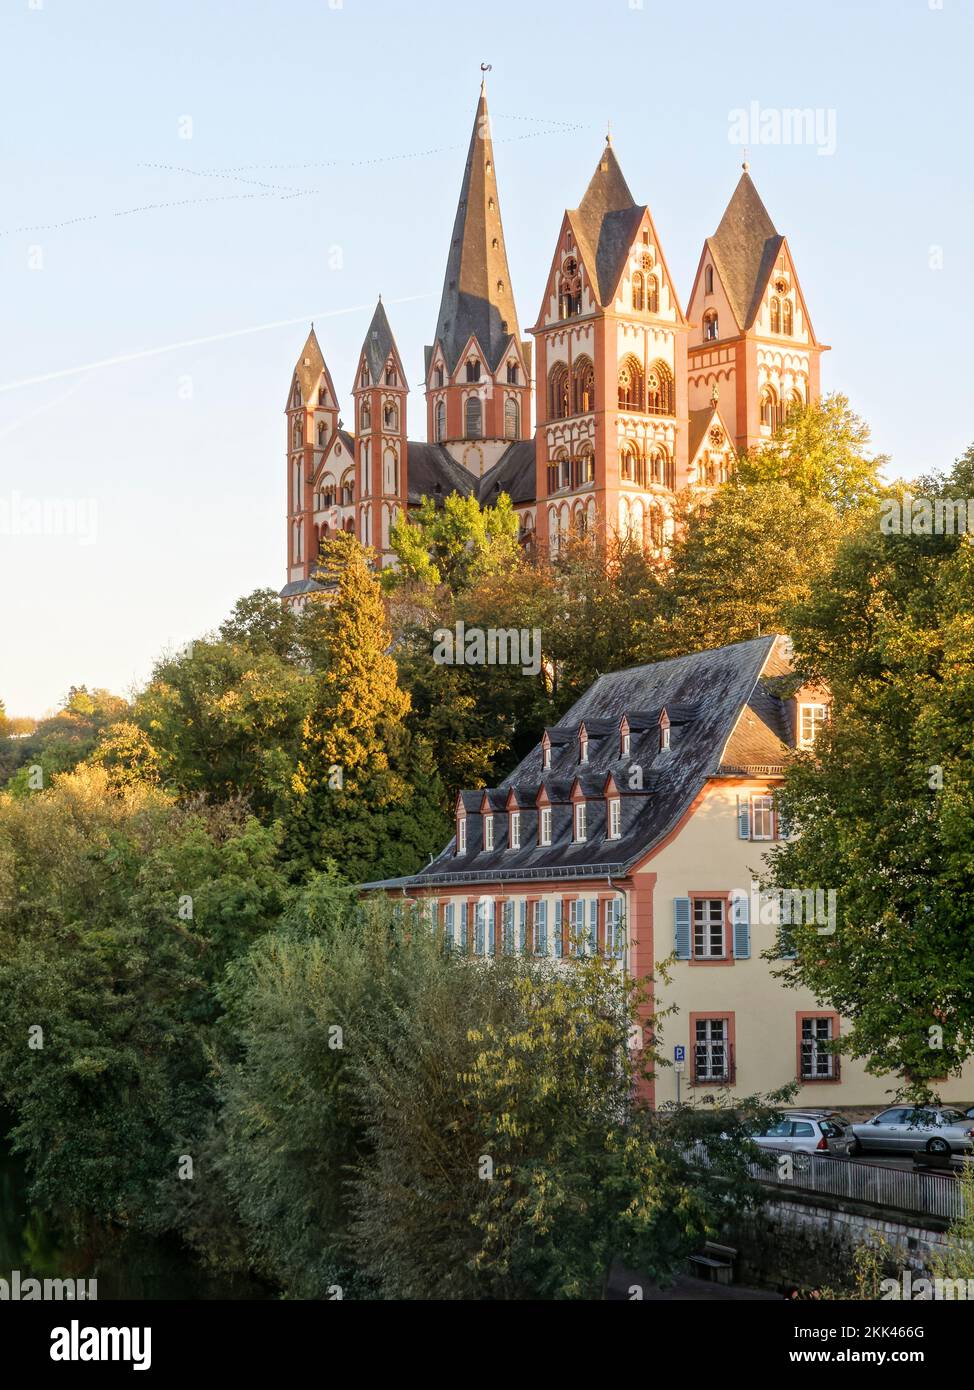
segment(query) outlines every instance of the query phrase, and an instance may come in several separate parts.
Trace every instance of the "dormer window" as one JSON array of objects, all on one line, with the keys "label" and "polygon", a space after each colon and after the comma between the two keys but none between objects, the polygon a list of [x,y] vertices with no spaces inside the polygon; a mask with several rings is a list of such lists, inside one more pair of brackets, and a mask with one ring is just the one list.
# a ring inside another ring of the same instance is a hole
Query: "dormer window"
[{"label": "dormer window", "polygon": [[821,729],[828,720],[828,707],[823,703],[802,703],[799,707],[799,747],[805,749],[812,748]]},{"label": "dormer window", "polygon": [[624,718],[620,727],[620,757],[627,757],[631,755],[631,732],[627,722]]},{"label": "dormer window", "polygon": [[552,812],[550,807],[546,806],[540,809],[539,818],[539,844],[542,846],[550,846],[552,842]]},{"label": "dormer window", "polygon": [[521,849],[521,812],[516,810],[509,813],[509,847],[512,849]]},{"label": "dormer window", "polygon": [[617,796],[607,798],[607,838],[614,840],[621,838],[621,798]]},{"label": "dormer window", "polygon": [[457,847],[456,851],[458,855],[464,855],[467,851],[466,816],[464,812],[457,815],[457,830],[456,835]]},{"label": "dormer window", "polygon": [[444,384],[444,372],[442,366],[437,366],[434,372],[434,385],[438,388],[442,388]]},{"label": "dormer window", "polygon": [[588,747],[589,739],[584,727],[579,731],[578,742],[578,761],[582,764],[587,764],[589,760]]},{"label": "dormer window", "polygon": [[670,749],[670,721],[665,709],[660,717],[659,728],[659,750],[664,751]]},{"label": "dormer window", "polygon": [[483,815],[484,851],[492,851],[494,848],[494,816],[488,813]]},{"label": "dormer window", "polygon": [[573,838],[576,843],[585,842],[587,837],[587,805],[584,801],[576,802],[573,808]]},{"label": "dormer window", "polygon": [[551,766],[551,742],[546,732],[542,741],[542,770],[550,770]]}]

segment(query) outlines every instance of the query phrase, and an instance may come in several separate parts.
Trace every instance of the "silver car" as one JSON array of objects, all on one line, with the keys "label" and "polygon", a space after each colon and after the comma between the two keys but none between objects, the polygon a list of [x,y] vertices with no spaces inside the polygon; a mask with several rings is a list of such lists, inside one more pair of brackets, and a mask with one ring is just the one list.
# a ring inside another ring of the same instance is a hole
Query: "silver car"
[{"label": "silver car", "polygon": [[839,1117],[827,1111],[784,1111],[780,1120],[760,1134],[752,1136],[752,1140],[759,1148],[791,1152],[799,1152],[811,1154],[848,1153],[852,1138],[847,1124]]},{"label": "silver car", "polygon": [[911,1152],[921,1149],[936,1155],[974,1150],[974,1121],[958,1110],[948,1107],[922,1107],[894,1106],[882,1112],[869,1121],[852,1125],[853,1140],[852,1153],[881,1150]]}]

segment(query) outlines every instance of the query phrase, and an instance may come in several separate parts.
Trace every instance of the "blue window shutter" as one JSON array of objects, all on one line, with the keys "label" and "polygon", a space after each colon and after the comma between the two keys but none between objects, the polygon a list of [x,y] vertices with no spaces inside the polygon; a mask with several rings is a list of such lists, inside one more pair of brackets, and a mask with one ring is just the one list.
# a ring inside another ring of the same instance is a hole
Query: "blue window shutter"
[{"label": "blue window shutter", "polygon": [[598,922],[599,904],[596,898],[589,899],[589,931],[588,950],[590,954],[594,955],[598,954]]},{"label": "blue window shutter", "polygon": [[446,945],[452,949],[454,943],[455,917],[455,904],[451,901],[446,904],[444,929]]},{"label": "blue window shutter", "polygon": [[537,915],[536,920],[536,936],[535,949],[538,955],[548,956],[547,919],[547,903],[539,902],[536,906]]},{"label": "blue window shutter", "polygon": [[467,950],[468,940],[468,904],[464,901],[460,906],[460,930],[459,945],[464,954]]},{"label": "blue window shutter", "polygon": [[526,952],[527,948],[527,906],[526,899],[519,899],[519,942],[521,953]]},{"label": "blue window shutter", "polygon": [[495,955],[497,946],[496,931],[496,906],[493,900],[486,905],[487,927],[487,953],[491,955]]},{"label": "blue window shutter", "polygon": [[738,797],[738,838],[745,840],[751,839],[750,828],[750,806],[748,797]]},{"label": "blue window shutter", "polygon": [[749,959],[751,953],[750,940],[749,903],[746,895],[740,895],[732,898],[733,950],[733,954],[736,959]]},{"label": "blue window shutter", "polygon": [[675,942],[675,953],[678,960],[691,960],[691,901],[689,897],[674,898]]},{"label": "blue window shutter", "polygon": [[560,898],[555,901],[554,926],[554,955],[560,958],[563,953],[563,902]]}]

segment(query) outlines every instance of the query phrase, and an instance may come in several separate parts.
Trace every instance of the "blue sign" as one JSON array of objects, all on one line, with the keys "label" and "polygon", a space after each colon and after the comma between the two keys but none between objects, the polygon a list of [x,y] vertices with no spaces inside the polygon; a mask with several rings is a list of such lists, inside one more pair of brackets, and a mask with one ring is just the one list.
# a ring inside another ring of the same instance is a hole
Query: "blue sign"
[{"label": "blue sign", "polygon": [[676,1045],[674,1048],[674,1060],[677,1062],[684,1062],[685,1060],[686,1050],[684,1046],[680,1045]]}]

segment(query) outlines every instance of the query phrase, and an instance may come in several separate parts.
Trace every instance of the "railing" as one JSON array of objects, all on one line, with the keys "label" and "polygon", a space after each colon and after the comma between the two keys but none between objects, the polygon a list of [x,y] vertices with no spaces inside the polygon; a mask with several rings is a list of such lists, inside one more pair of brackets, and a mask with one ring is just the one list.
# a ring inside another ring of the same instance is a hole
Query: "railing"
[{"label": "railing", "polygon": [[828,1157],[770,1149],[772,1154],[782,1154],[790,1160],[789,1164],[766,1168],[756,1161],[749,1165],[751,1176],[764,1183],[779,1188],[794,1188],[910,1213],[918,1213],[949,1221],[961,1218],[964,1209],[962,1187],[951,1173],[937,1174],[917,1172]]}]

